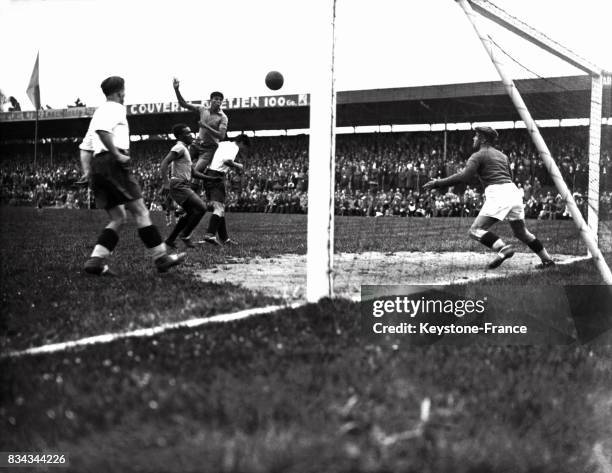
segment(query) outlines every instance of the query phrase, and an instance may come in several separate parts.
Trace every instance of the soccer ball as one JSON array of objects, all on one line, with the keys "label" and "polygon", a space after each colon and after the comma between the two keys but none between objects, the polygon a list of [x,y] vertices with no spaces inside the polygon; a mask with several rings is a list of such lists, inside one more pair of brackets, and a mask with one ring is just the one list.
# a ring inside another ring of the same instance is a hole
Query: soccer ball
[{"label": "soccer ball", "polygon": [[284,79],[281,73],[277,71],[271,71],[266,75],[265,82],[267,87],[272,90],[279,90],[283,85]]}]

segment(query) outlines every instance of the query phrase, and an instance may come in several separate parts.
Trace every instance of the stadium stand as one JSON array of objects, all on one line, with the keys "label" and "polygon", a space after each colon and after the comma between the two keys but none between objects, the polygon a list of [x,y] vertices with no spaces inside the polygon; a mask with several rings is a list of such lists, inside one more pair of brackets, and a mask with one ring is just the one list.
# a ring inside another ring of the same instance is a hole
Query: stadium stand
[{"label": "stadium stand", "polygon": [[[338,136],[336,167],[336,213],[340,215],[363,216],[439,217],[473,215],[481,207],[482,199],[479,183],[439,191],[421,192],[421,186],[430,179],[447,176],[457,171],[471,152],[471,131],[448,132],[446,160],[443,155],[443,132],[353,134]],[[308,180],[308,136],[257,137],[245,172],[241,176],[233,173],[229,179],[228,210],[238,212],[301,213],[306,212]],[[45,206],[79,208],[88,206],[86,189],[78,189],[74,185],[80,174],[78,163],[78,142],[54,143],[52,158],[49,146],[43,147],[35,168],[30,146],[11,144],[1,146],[0,176],[2,202],[14,205],[32,205],[39,201]],[[524,130],[502,130],[500,137],[500,148],[508,154],[516,183],[523,189],[527,218],[568,218],[567,212]],[[588,173],[587,130],[584,126],[571,128],[544,128],[543,133],[569,187],[574,193],[579,205],[585,211]],[[161,209],[159,164],[172,144],[166,140],[134,141],[132,148],[133,165],[142,185],[146,202],[152,210]],[[610,217],[612,194],[612,171],[611,132],[607,130],[602,141],[601,207],[600,214],[605,219]]]},{"label": "stadium stand", "polygon": [[[338,134],[337,139],[336,168],[336,213],[342,215],[456,216],[473,214],[480,208],[482,197],[478,183],[431,193],[421,193],[421,186],[431,178],[446,176],[460,168],[471,151],[471,131],[448,131],[445,150],[443,131],[410,132]],[[33,112],[0,113],[0,170],[2,202],[14,205],[32,205],[38,202],[48,206],[88,207],[87,190],[72,187],[79,175],[77,146],[85,132],[94,107],[44,111],[39,126],[39,135],[43,141],[35,168],[31,140],[34,127]],[[511,120],[519,118],[499,81],[477,83],[338,92],[338,127],[378,126],[382,123],[411,124]],[[227,210],[246,212],[298,213],[306,211],[308,179],[308,135],[258,137],[244,175],[231,175]],[[160,208],[159,164],[171,145],[165,135],[174,123],[184,121],[196,129],[195,117],[171,103],[128,105],[128,116],[132,133],[149,136],[146,140],[132,142],[133,165],[142,183],[146,202],[152,210]],[[508,129],[501,132],[499,147],[509,156],[516,183],[523,188],[528,218],[565,218],[567,213],[525,130]],[[294,96],[229,99],[224,105],[230,117],[230,131],[308,128],[308,94]],[[590,81],[586,76],[518,80],[515,84],[521,88],[535,118],[558,120],[589,116]],[[588,127],[542,127],[542,132],[568,184],[584,213],[588,180]],[[612,188],[612,126],[602,126],[600,219],[609,219]],[[611,116],[612,89],[607,85],[604,89],[603,116]]]}]

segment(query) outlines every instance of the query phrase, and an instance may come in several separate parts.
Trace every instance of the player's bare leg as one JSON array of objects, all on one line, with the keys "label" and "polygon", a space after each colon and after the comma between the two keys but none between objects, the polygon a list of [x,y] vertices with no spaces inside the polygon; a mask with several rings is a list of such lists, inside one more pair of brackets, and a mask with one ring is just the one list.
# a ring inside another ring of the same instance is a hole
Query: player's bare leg
[{"label": "player's bare leg", "polygon": [[[225,212],[223,203],[215,201],[210,202],[213,208],[213,214],[210,219],[206,234],[204,236],[203,241],[220,247],[222,243],[221,243],[217,237],[217,233],[218,233],[222,224],[224,225],[224,218]],[[227,239],[227,232],[226,237]]]},{"label": "player's bare leg", "polygon": [[498,235],[488,230],[500,220],[493,217],[479,215],[473,223],[469,231],[469,237],[479,242],[497,252],[497,256],[488,266],[489,269],[494,269],[498,267],[507,259],[511,258],[514,254],[514,250],[512,246],[504,243]]},{"label": "player's bare leg", "polygon": [[210,159],[205,155],[201,155],[198,159],[195,166],[195,169],[197,172],[204,173],[204,172],[210,163]]},{"label": "player's bare leg", "polygon": [[178,236],[183,230],[188,223],[189,217],[187,213],[183,213],[178,219],[175,226],[170,235],[166,238],[165,243],[168,247],[176,248],[176,243],[175,241]]},{"label": "player's bare leg", "polygon": [[[196,163],[194,168],[197,172],[204,173],[209,166],[214,155],[214,149],[202,148],[200,144],[194,143],[191,146],[190,151],[192,158]],[[196,193],[204,195],[204,186],[202,182],[196,180],[197,184],[197,188]]]},{"label": "player's bare leg", "polygon": [[96,244],[89,258],[86,262],[84,268],[86,273],[97,275],[116,275],[108,267],[107,260],[111,255],[117,245],[119,238],[119,233],[125,222],[127,217],[124,205],[120,205],[108,210],[107,212],[111,220],[99,236]]},{"label": "player's bare leg", "polygon": [[191,234],[203,217],[206,212],[206,206],[200,199],[193,195],[183,203],[182,206],[187,213],[180,218],[172,232],[166,240],[166,244],[170,246],[174,246],[174,242],[179,235],[181,235],[181,239],[185,245],[190,248],[194,248],[195,246],[191,241]]},{"label": "player's bare leg", "polygon": [[531,233],[527,229],[525,225],[525,221],[521,219],[522,220],[513,220],[509,222],[515,237],[524,243],[535,253],[541,258],[541,264],[535,266],[539,269],[542,269],[554,266],[556,265],[540,241]]},{"label": "player's bare leg", "polygon": [[225,213],[225,205],[223,204],[223,212],[219,222],[218,230],[218,234],[220,242],[224,245],[231,246],[235,246],[238,244],[236,241],[229,238],[226,222]]},{"label": "player's bare leg", "polygon": [[170,196],[169,192],[163,197],[162,206],[163,211],[164,209],[166,226],[171,226],[175,221],[175,209],[174,202]]}]

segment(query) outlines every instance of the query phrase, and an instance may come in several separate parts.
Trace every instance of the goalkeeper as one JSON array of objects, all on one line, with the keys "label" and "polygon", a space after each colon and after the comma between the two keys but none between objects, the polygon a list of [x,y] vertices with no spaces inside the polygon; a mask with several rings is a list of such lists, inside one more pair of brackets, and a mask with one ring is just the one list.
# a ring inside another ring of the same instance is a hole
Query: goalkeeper
[{"label": "goalkeeper", "polygon": [[477,174],[485,190],[485,202],[469,231],[470,237],[497,252],[496,258],[489,263],[488,268],[493,269],[498,267],[507,259],[511,258],[514,254],[514,248],[510,245],[504,243],[502,239],[490,230],[493,225],[507,218],[512,229],[515,237],[524,243],[541,258],[541,263],[535,267],[539,269],[551,267],[555,264],[541,242],[531,233],[526,228],[523,202],[520,192],[512,180],[507,156],[493,147],[498,135],[497,131],[490,127],[475,127],[476,132],[473,141],[473,149],[478,149],[468,160],[464,170],[446,178],[433,180],[422,186],[425,190],[434,188],[447,187],[462,182],[468,182]]}]

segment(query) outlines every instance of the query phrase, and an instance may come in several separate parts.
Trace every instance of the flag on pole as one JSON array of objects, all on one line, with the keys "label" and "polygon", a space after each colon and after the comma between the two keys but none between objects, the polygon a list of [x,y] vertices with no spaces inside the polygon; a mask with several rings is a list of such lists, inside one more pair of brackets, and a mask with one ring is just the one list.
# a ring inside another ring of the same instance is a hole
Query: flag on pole
[{"label": "flag on pole", "polygon": [[36,110],[39,110],[41,107],[40,92],[39,77],[39,53],[37,53],[37,57],[27,90],[26,92]]}]

